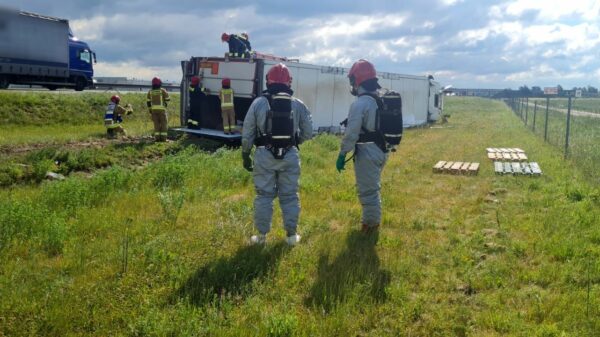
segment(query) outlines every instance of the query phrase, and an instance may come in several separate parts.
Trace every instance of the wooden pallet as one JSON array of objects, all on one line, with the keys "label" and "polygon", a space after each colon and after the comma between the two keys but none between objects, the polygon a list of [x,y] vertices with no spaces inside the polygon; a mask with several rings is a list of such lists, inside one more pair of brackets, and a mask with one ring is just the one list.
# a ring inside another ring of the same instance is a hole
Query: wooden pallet
[{"label": "wooden pallet", "polygon": [[486,148],[487,152],[503,152],[520,153],[525,153],[525,151],[519,148]]},{"label": "wooden pallet", "polygon": [[522,149],[518,148],[487,148],[487,156],[490,160],[495,161],[501,161],[520,162],[527,161],[528,157]]},{"label": "wooden pallet", "polygon": [[479,170],[479,163],[465,162],[440,161],[433,166],[433,173],[444,173],[458,175],[477,175]]},{"label": "wooden pallet", "polygon": [[496,174],[501,175],[511,174],[512,175],[529,175],[538,176],[542,174],[542,172],[537,162],[508,162],[494,161],[494,170]]}]

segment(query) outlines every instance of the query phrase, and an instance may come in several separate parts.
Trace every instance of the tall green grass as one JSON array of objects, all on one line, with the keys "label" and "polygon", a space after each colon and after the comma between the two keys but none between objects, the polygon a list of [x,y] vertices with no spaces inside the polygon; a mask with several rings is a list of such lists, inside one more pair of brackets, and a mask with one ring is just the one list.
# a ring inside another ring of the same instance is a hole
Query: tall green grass
[{"label": "tall green grass", "polygon": [[[103,120],[105,110],[111,98],[116,92],[52,93],[2,91],[0,97],[0,147],[43,143],[60,144],[71,142],[91,141],[106,137],[106,131]],[[123,127],[127,130],[128,135],[136,137],[144,136],[152,137],[153,124],[147,110],[145,93],[124,93],[120,95],[122,104],[129,104],[133,106],[134,114],[124,117]],[[169,127],[175,127],[180,125],[179,116],[179,93],[170,93],[171,101],[168,108],[169,118]]]},{"label": "tall green grass", "polygon": [[71,148],[58,145],[51,145],[27,152],[6,156],[4,162],[0,163],[0,188],[17,184],[39,183],[45,179],[47,172],[55,172],[66,176],[75,172],[90,172],[116,165],[128,167],[138,167],[144,165],[149,161],[155,160],[169,154],[177,153],[183,149],[185,140],[174,143],[155,143],[151,141],[142,141],[135,143],[124,143],[114,142],[103,147],[93,146],[78,148]]},{"label": "tall green grass", "polygon": [[[103,117],[110,98],[117,92],[54,93],[32,92],[22,92],[2,91],[0,95],[0,124],[15,126],[44,126],[56,124],[61,125],[75,125],[96,124],[103,125]],[[142,120],[147,118],[146,93],[124,93],[120,95],[122,105],[131,104],[135,113],[128,116],[124,120]],[[169,110],[178,116],[179,110],[179,93],[170,93],[171,99]]]},{"label": "tall green grass", "polygon": [[[285,245],[280,211],[275,212],[273,230],[265,247],[248,246],[248,238],[253,232],[253,185],[251,175],[242,168],[239,150],[223,148],[210,154],[192,146],[135,171],[119,167],[103,170],[91,178],[73,177],[66,180],[0,190],[0,205],[3,233],[0,251],[0,335],[15,336],[520,336],[593,336],[600,328],[600,230],[598,226],[600,193],[570,161],[557,161],[561,153],[526,130],[510,110],[497,101],[453,97],[445,103],[453,118],[446,128],[408,130],[398,151],[390,156],[382,177],[383,223],[378,237],[359,234],[360,207],[356,198],[352,170],[338,175],[334,167],[340,139],[322,135],[302,146],[301,212],[299,230],[304,240],[292,249]],[[545,171],[542,177],[495,176],[486,156],[485,147],[522,147]],[[476,161],[482,163],[478,176],[433,175],[431,168],[439,160]],[[182,195],[182,204],[161,205],[160,193],[167,191]],[[166,216],[177,205],[177,217]]]},{"label": "tall green grass", "polygon": [[[572,98],[572,108],[575,110],[596,113],[600,113],[600,98]],[[566,109],[568,108],[568,98],[551,98],[550,102],[550,106],[555,108]],[[532,102],[537,101],[539,106],[541,103],[545,108],[546,100],[544,99],[533,99],[533,98],[529,100]]]},{"label": "tall green grass", "polygon": [[[590,180],[595,184],[600,186],[600,145],[600,118],[572,115],[570,125],[568,155],[576,164],[580,166]],[[527,127],[541,137],[546,137],[549,143],[564,151],[565,147],[567,130],[567,116],[565,112],[557,110],[554,108],[567,109],[567,99],[551,99],[550,101],[547,118],[546,115],[546,100],[531,100],[532,103],[537,102],[538,104],[537,109],[530,105],[527,114]],[[579,99],[573,99],[574,103],[579,101],[579,106],[573,105],[573,109],[580,109],[580,111],[594,111],[589,109],[600,103],[600,99]]]}]

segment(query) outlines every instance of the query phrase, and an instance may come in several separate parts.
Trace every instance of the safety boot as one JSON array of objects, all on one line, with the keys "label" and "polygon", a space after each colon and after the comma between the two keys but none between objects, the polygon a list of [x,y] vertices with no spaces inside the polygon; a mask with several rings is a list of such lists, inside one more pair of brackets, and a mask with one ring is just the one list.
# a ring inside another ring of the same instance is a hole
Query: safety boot
[{"label": "safety boot", "polygon": [[287,236],[286,241],[286,243],[290,246],[294,246],[300,242],[301,238],[301,236],[297,234],[292,234],[294,235]]},{"label": "safety boot", "polygon": [[259,235],[255,235],[251,236],[250,240],[251,244],[259,245],[263,245],[266,244],[266,234],[257,234]]}]

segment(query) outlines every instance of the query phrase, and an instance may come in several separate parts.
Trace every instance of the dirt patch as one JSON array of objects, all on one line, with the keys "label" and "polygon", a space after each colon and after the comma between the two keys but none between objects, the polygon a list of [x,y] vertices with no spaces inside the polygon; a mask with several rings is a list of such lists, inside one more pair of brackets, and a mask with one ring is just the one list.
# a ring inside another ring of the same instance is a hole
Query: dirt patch
[{"label": "dirt patch", "polygon": [[152,141],[153,137],[149,136],[143,137],[126,137],[115,139],[111,139],[101,138],[97,139],[63,143],[37,143],[20,145],[16,146],[12,145],[6,145],[0,146],[0,154],[5,155],[14,155],[25,154],[29,152],[38,150],[49,147],[59,147],[62,149],[75,149],[92,148],[99,149],[109,145],[122,144],[134,144],[146,141]]}]

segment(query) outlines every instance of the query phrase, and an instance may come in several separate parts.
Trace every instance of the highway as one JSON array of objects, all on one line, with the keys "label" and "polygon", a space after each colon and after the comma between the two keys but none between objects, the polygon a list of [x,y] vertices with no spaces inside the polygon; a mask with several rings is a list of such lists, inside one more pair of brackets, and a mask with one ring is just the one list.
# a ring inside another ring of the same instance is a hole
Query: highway
[{"label": "highway", "polygon": [[[117,84],[109,83],[97,83],[94,89],[86,88],[83,92],[89,91],[98,92],[114,91],[127,92],[145,92],[152,87],[149,85],[129,84],[115,83]],[[40,86],[11,85],[6,91],[21,91],[26,92],[33,91],[62,93],[79,93],[71,88],[63,88],[54,90],[50,90]],[[163,84],[163,88],[170,92],[180,92],[180,86],[171,84]]]}]

